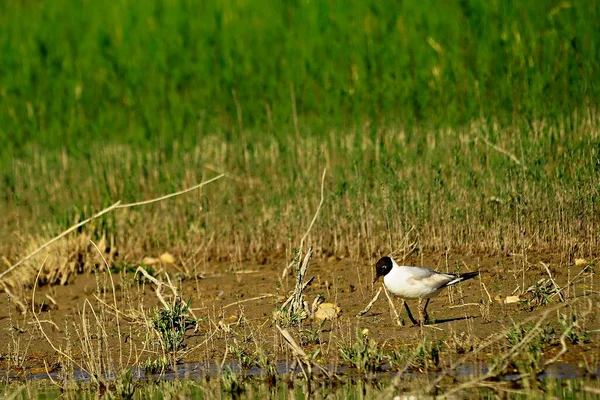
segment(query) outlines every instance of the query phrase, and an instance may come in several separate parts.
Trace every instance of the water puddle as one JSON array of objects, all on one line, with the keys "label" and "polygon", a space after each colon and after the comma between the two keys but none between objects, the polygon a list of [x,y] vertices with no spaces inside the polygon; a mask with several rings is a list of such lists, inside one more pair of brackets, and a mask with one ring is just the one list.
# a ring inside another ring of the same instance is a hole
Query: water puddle
[{"label": "water puddle", "polygon": [[[254,367],[247,369],[242,369],[236,361],[228,361],[222,364],[213,362],[195,362],[178,364],[175,370],[164,372],[160,374],[147,375],[141,367],[133,368],[133,380],[161,380],[165,381],[180,380],[200,380],[217,377],[226,369],[243,378],[258,378],[263,377],[267,374],[262,368]],[[537,376],[539,380],[552,379],[570,380],[581,379],[589,379],[590,375],[600,377],[600,366],[593,374],[571,363],[556,363],[549,366]],[[341,365],[324,365],[325,370],[332,375],[337,375],[341,377],[379,379],[392,379],[398,372],[385,369],[376,373],[366,374],[357,373],[356,369]],[[60,380],[62,371],[26,373],[4,373],[0,371],[0,376],[4,376],[11,380],[28,380],[32,381],[47,380]],[[480,376],[487,372],[487,367],[480,364],[465,364],[455,368],[446,375],[456,377]],[[277,375],[282,376],[289,374],[300,374],[302,369],[289,362],[279,362],[274,365]],[[424,372],[416,371],[403,372],[402,376],[406,379],[416,379],[424,377],[435,378],[439,376],[444,372],[443,368],[437,371]],[[73,381],[80,383],[87,383],[92,382],[87,371],[75,370],[72,376]],[[500,380],[509,381],[515,381],[521,378],[520,373],[500,375]],[[114,380],[115,376],[108,374],[107,380]]]}]

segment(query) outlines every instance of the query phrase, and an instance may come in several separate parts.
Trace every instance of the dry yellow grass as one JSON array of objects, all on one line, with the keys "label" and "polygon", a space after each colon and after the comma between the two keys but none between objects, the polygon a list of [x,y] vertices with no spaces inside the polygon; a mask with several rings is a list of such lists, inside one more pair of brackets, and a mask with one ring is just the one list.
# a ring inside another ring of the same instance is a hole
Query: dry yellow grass
[{"label": "dry yellow grass", "polygon": [[313,247],[315,257],[349,257],[362,261],[392,252],[401,258],[408,253],[455,251],[492,254],[539,252],[559,253],[568,259],[591,258],[598,254],[600,221],[597,141],[600,136],[596,113],[591,112],[574,116],[565,124],[549,125],[540,120],[525,127],[503,128],[493,123],[478,122],[461,129],[381,129],[375,136],[366,129],[346,133],[332,132],[319,138],[301,136],[289,144],[266,138],[258,142],[229,141],[210,135],[202,137],[196,147],[183,147],[175,142],[170,152],[136,150],[126,146],[94,148],[89,159],[63,154],[44,154],[39,148],[29,162],[15,159],[12,166],[15,186],[3,205],[7,211],[7,228],[0,244],[8,265],[27,254],[26,242],[14,238],[31,237],[38,243],[117,200],[136,201],[192,186],[223,171],[227,178],[192,194],[136,209],[118,210],[85,226],[82,232],[91,237],[103,237],[120,249],[116,260],[133,264],[168,251],[188,269],[203,267],[210,261],[228,260],[234,263],[289,258],[310,222],[319,203],[320,173],[327,167],[322,211],[305,241]]}]

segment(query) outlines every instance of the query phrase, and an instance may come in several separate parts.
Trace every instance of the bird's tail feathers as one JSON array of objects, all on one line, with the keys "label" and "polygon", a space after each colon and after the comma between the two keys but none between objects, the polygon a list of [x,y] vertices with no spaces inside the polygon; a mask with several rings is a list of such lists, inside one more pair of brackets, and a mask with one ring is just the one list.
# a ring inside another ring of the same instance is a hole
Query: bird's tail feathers
[{"label": "bird's tail feathers", "polygon": [[474,271],[476,272],[469,272],[462,274],[458,274],[462,281],[477,277],[481,273],[478,271]]},{"label": "bird's tail feathers", "polygon": [[469,279],[479,276],[480,272],[476,271],[477,272],[468,272],[461,274],[457,275],[456,278],[446,284],[446,286],[450,286]]}]

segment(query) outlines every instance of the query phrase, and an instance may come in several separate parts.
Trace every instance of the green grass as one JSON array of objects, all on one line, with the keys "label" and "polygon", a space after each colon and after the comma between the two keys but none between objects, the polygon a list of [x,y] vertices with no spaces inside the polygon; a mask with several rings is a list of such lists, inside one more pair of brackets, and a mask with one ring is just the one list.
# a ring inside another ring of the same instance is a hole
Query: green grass
[{"label": "green grass", "polygon": [[196,144],[203,135],[215,133],[231,140],[251,143],[255,137],[268,132],[280,138],[293,132],[293,94],[301,131],[320,136],[333,128],[352,128],[369,120],[373,123],[367,133],[372,138],[379,126],[458,126],[479,118],[500,118],[503,123],[568,115],[574,110],[597,105],[600,37],[597,30],[600,8],[588,0],[519,2],[458,0],[446,2],[408,0],[400,2],[362,1],[337,2],[224,0],[220,1],[162,0],[138,2],[121,0],[39,1],[6,0],[0,4],[0,140],[4,159],[14,151],[25,152],[31,142],[85,154],[90,143],[109,139],[139,145],[149,142],[170,148],[174,139]]}]

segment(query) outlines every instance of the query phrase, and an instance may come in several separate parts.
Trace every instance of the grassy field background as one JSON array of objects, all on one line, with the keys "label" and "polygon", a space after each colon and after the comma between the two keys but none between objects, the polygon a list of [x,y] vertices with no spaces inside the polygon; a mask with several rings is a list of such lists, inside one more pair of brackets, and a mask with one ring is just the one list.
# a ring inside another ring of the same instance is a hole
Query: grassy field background
[{"label": "grassy field background", "polygon": [[191,257],[192,262],[215,258],[241,261],[289,254],[308,226],[319,202],[320,176],[326,166],[325,203],[309,239],[319,254],[368,258],[403,249],[505,253],[532,251],[557,251],[570,256],[597,254],[600,234],[600,134],[597,113],[600,33],[596,30],[600,9],[594,2],[416,1],[203,1],[6,0],[0,4],[0,209],[4,221],[0,241],[6,264],[18,259],[25,251],[115,200],[136,201],[184,188],[224,171],[229,176],[193,195],[143,208],[115,213],[82,229],[91,237],[109,236],[123,258],[134,260],[149,253],[166,250]]}]

